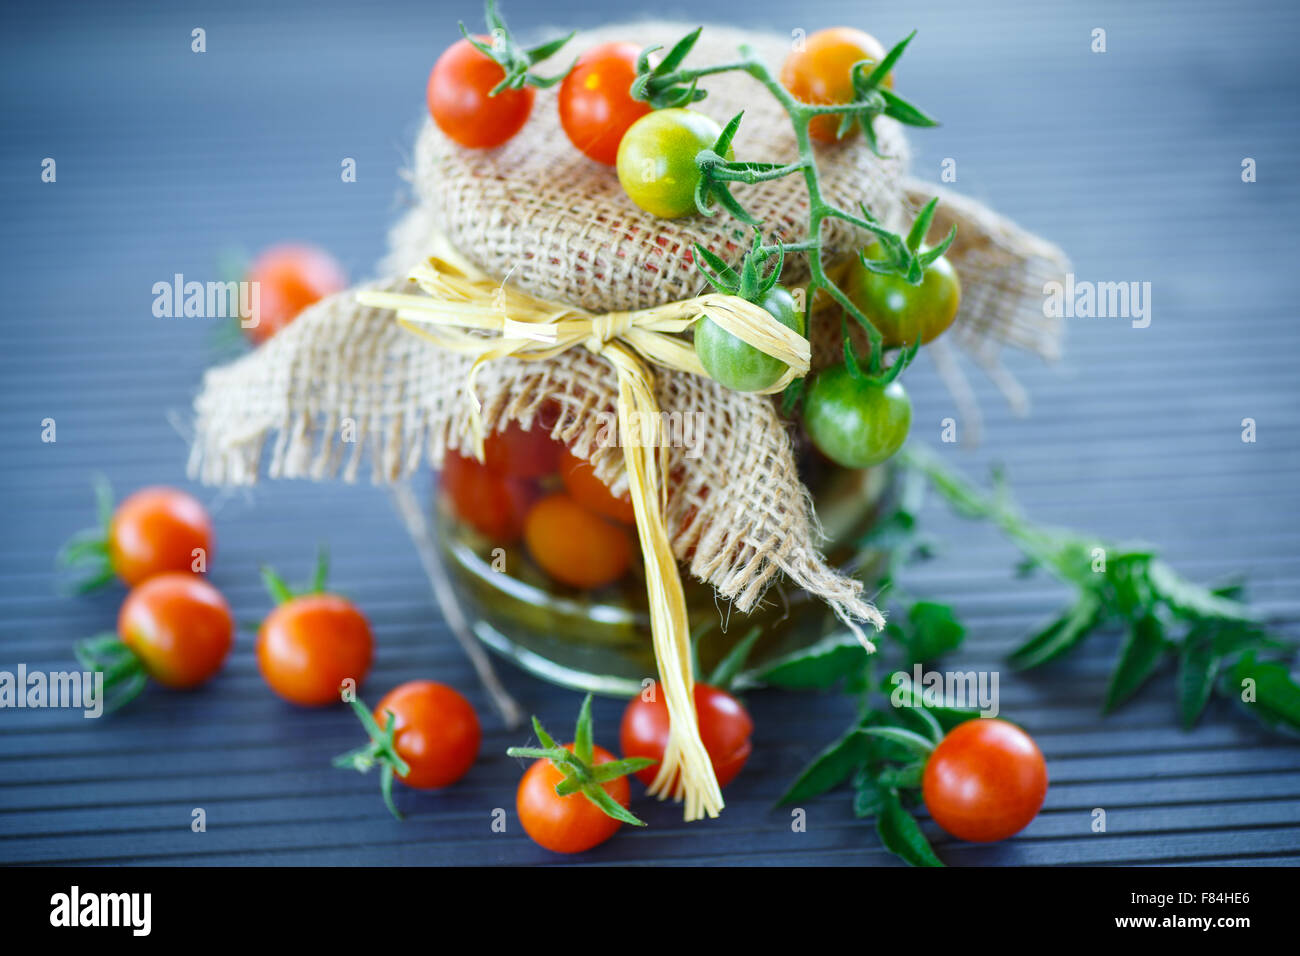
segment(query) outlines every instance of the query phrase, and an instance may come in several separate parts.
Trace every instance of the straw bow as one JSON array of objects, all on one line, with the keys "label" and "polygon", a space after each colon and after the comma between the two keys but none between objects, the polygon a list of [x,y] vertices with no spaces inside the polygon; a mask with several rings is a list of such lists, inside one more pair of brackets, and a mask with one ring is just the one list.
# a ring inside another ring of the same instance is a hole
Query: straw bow
[{"label": "straw bow", "polygon": [[446,349],[474,357],[464,387],[471,407],[470,426],[476,455],[481,461],[485,449],[480,404],[473,387],[481,367],[495,359],[546,360],[574,347],[584,347],[609,361],[617,372],[619,430],[640,545],[645,564],[653,645],[670,721],[669,742],[649,793],[685,801],[686,820],[717,816],[724,804],[709,758],[701,740],[694,705],[689,629],[682,583],[663,517],[667,457],[651,365],[706,375],[692,344],[680,335],[704,317],[789,366],[785,374],[764,393],[778,392],[810,369],[809,340],[781,324],[761,307],[735,296],[714,293],[641,310],[594,315],[576,307],[544,301],[490,278],[446,245],[410,274],[424,294],[365,291],[356,295],[362,305],[394,310],[402,326]]}]

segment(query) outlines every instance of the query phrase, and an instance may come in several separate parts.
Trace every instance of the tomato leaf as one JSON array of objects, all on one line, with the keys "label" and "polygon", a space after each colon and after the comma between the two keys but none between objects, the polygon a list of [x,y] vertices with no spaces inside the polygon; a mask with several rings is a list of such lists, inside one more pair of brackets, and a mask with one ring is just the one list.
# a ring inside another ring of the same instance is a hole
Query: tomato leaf
[{"label": "tomato leaf", "polygon": [[865,768],[855,776],[853,783],[854,789],[853,811],[856,817],[861,818],[873,817],[879,813],[884,803],[885,790],[877,781],[874,775]]},{"label": "tomato leaf", "polygon": [[1129,625],[1126,638],[1106,692],[1102,707],[1103,713],[1108,713],[1133,695],[1152,675],[1162,658],[1168,645],[1164,635],[1164,628],[1154,614],[1148,613]]},{"label": "tomato leaf", "polygon": [[878,784],[883,787],[897,789],[913,789],[921,786],[925,767],[924,762],[916,762],[903,767],[887,767],[881,770],[877,777]]},{"label": "tomato leaf", "polygon": [[907,651],[908,664],[927,663],[959,647],[965,639],[965,628],[956,618],[951,606],[927,601],[917,601],[909,608],[907,616],[908,626],[903,633],[902,640]]},{"label": "tomato leaf", "polygon": [[877,816],[877,831],[885,848],[913,866],[939,867],[944,865],[935,853],[916,820],[903,806],[896,789],[884,789],[882,797],[882,803]]},{"label": "tomato leaf", "polygon": [[897,727],[881,726],[862,727],[859,732],[866,735],[876,737],[902,746],[923,760],[929,757],[934,748],[934,744],[925,737],[912,731]]},{"label": "tomato leaf", "polygon": [[767,665],[754,676],[757,682],[790,689],[825,689],[834,686],[839,680],[861,672],[867,665],[868,656],[861,644],[852,634],[838,633],[825,638],[806,648],[784,656]]},{"label": "tomato leaf", "polygon": [[1102,609],[1102,602],[1095,590],[1081,592],[1075,604],[1063,614],[1038,631],[1010,654],[1008,660],[1012,667],[1019,670],[1028,670],[1042,665],[1062,655],[1078,644],[1098,623]]},{"label": "tomato leaf", "polygon": [[1192,729],[1209,701],[1221,659],[1214,651],[1212,641],[1204,639],[1197,639],[1197,635],[1189,635],[1179,652],[1178,697],[1178,706],[1180,722],[1185,729]]},{"label": "tomato leaf", "polygon": [[818,753],[799,775],[778,801],[778,805],[798,802],[827,792],[846,780],[869,758],[871,750],[870,739],[860,732],[859,727],[855,725],[842,736]]},{"label": "tomato leaf", "polygon": [[916,732],[938,744],[944,735],[944,730],[937,718],[924,706],[908,706],[894,709],[893,713],[901,720],[912,724]]},{"label": "tomato leaf", "polygon": [[1183,578],[1164,562],[1159,560],[1152,560],[1147,567],[1147,580],[1153,592],[1167,603],[1174,612],[1187,617],[1233,620],[1248,622],[1258,620],[1247,606],[1192,583]]},{"label": "tomato leaf", "polygon": [[718,664],[705,682],[714,687],[725,690],[730,689],[746,661],[752,649],[762,635],[762,629],[755,626],[738,642]]},{"label": "tomato leaf", "polygon": [[[1291,735],[1300,733],[1300,687],[1292,677],[1286,664],[1275,661],[1257,661],[1255,652],[1250,651],[1233,665],[1226,691],[1245,710],[1268,728]],[[1253,693],[1253,700],[1244,699],[1248,690]]]}]

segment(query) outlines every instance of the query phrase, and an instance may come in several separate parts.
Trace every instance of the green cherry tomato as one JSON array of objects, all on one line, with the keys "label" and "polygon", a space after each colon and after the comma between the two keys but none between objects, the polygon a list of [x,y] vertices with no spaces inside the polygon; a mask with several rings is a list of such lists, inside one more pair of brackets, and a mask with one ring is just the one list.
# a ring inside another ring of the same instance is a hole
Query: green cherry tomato
[{"label": "green cherry tomato", "polygon": [[901,448],[910,428],[911,404],[901,384],[896,381],[884,387],[855,379],[847,367],[842,364],[826,368],[817,374],[805,396],[804,427],[814,445],[831,460],[847,468],[866,468],[887,460]]},{"label": "green cherry tomato", "polygon": [[[957,274],[946,258],[942,256],[926,267],[921,284],[913,286],[900,276],[874,273],[856,260],[850,268],[846,290],[849,296],[881,333],[885,347],[911,345],[920,336],[922,344],[927,344],[947,330],[956,317],[960,301],[961,289]],[[880,258],[883,254],[878,244],[873,244],[864,252],[868,258]]]},{"label": "green cherry tomato", "polygon": [[640,118],[628,128],[619,145],[616,165],[620,183],[637,206],[661,218],[677,218],[697,211],[694,196],[700,173],[694,159],[699,152],[712,146],[722,132],[718,124],[703,114],[688,109],[672,108],[653,111]]},{"label": "green cherry tomato", "polygon": [[[787,365],[727,331],[706,317],[697,323],[695,329],[695,347],[702,364],[710,376],[726,387],[745,392],[762,390],[771,386],[786,372]],[[777,284],[757,303],[785,326],[801,334],[804,330],[803,315],[797,310],[791,292]]]}]

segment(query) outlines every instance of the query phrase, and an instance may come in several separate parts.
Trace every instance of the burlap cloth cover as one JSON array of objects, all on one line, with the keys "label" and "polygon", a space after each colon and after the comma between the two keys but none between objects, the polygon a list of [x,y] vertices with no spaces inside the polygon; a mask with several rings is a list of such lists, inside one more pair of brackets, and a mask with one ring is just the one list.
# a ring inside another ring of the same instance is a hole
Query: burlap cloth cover
[{"label": "burlap cloth cover", "polygon": [[[624,194],[613,170],[587,160],[568,142],[558,122],[554,90],[542,91],[522,132],[499,150],[477,151],[456,147],[427,120],[417,142],[412,178],[417,205],[394,227],[380,279],[366,287],[408,291],[407,269],[429,254],[439,233],[483,270],[535,295],[595,311],[626,310],[690,298],[705,287],[689,253],[694,241],[733,261],[750,241],[746,228],[726,215],[662,221],[638,209]],[[206,483],[252,484],[263,466],[270,477],[355,478],[367,456],[374,481],[392,482],[442,458],[445,449],[467,449],[468,406],[463,388],[470,360],[442,350],[400,328],[390,312],[359,307],[351,290],[317,303],[254,353],[207,373],[199,396],[190,474]],[[706,377],[657,370],[656,391],[663,413],[694,416],[700,441],[694,450],[672,447],[666,520],[678,560],[743,612],[752,609],[780,573],[855,620],[881,622],[858,583],[827,566],[819,550],[820,531],[811,501],[797,474],[790,437],[770,398],[731,392]],[[961,276],[964,297],[952,339],[987,363],[1003,343],[1055,357],[1060,326],[1042,315],[1042,284],[1067,268],[1059,250],[977,204],[944,191],[936,229],[958,223],[958,238],[949,256]],[[596,441],[616,403],[616,377],[607,363],[581,348],[544,362],[496,361],[482,369],[477,386],[485,427],[494,431],[513,419],[530,426],[544,401],[563,409],[551,435],[568,443],[619,491],[625,484],[621,452]],[[884,161],[873,156],[861,138],[818,150],[825,197],[850,210],[863,200],[878,218],[898,229],[909,211],[939,190],[907,180],[908,145],[899,125],[881,118],[877,125]],[[736,157],[790,162],[798,157],[788,119],[777,103],[749,76],[725,73],[707,79],[708,98],[697,107],[722,123],[744,108]],[[770,236],[803,237],[808,201],[799,176],[736,191]],[[789,49],[789,39],[707,26],[689,62],[701,64],[733,60],[738,44],[748,42],[775,68]],[[610,39],[669,45],[694,25],[648,22],[584,32],[565,55]],[[830,259],[842,261],[867,239],[838,222],[822,231]],[[787,260],[782,282],[794,286],[807,279],[806,263],[797,255]],[[814,340],[814,368],[839,351],[832,337]]]}]

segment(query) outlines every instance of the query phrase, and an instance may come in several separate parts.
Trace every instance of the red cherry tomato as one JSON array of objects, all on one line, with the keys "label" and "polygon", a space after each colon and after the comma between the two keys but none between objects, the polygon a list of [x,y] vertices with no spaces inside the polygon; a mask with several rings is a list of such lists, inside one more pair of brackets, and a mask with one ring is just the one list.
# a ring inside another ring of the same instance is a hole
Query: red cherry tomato
[{"label": "red cherry tomato", "polygon": [[595,589],[615,582],[627,572],[632,558],[632,547],[627,530],[585,509],[566,494],[555,493],[536,503],[526,517],[524,535],[529,553],[541,568],[556,581],[578,588]]},{"label": "red cherry tomato", "polygon": [[631,499],[627,492],[615,497],[604,482],[598,478],[592,465],[586,460],[574,455],[566,449],[563,454],[560,471],[565,488],[579,504],[599,514],[629,525],[635,524],[635,516]]},{"label": "red cherry tomato", "polygon": [[626,130],[639,118],[650,112],[650,105],[631,97],[630,88],[637,75],[636,63],[641,49],[634,43],[614,42],[599,45],[582,54],[561,84],[558,101],[561,124],[573,145],[593,160],[608,165],[616,163],[619,144]]},{"label": "red cherry tomato", "polygon": [[487,436],[484,443],[484,457],[487,468],[498,474],[515,478],[541,478],[555,473],[559,467],[564,446],[550,437],[547,429],[541,422],[534,422],[531,428],[525,430],[518,422],[510,421],[504,429]]},{"label": "red cherry tomato", "polygon": [[260,345],[286,326],[310,305],[347,287],[347,274],[330,254],[313,246],[298,244],[283,244],[268,249],[258,256],[249,269],[246,281],[257,283],[258,293],[257,323],[243,328],[254,345]]},{"label": "red cherry tomato", "polygon": [[[521,129],[530,114],[535,94],[534,88],[526,86],[520,90],[507,89],[494,96],[489,95],[505,76],[503,67],[462,38],[443,52],[432,69],[427,86],[427,101],[432,118],[445,135],[462,146],[473,148],[492,148],[507,142]],[[479,36],[480,42],[491,43],[491,37]]]},{"label": "red cherry tomato", "polygon": [[231,647],[234,626],[229,606],[221,594],[205,580],[188,573],[169,572],[152,577],[132,590],[121,607],[118,620],[118,633],[121,640],[138,658],[148,675],[163,685],[174,688],[190,688],[205,682],[219,670]]},{"label": "red cherry tomato", "polygon": [[[863,59],[878,64],[887,52],[877,39],[862,31],[845,27],[836,27],[815,32],[806,38],[803,49],[792,52],[784,62],[781,73],[781,82],[796,99],[805,103],[820,105],[850,102],[855,96],[851,75],[852,66]],[[809,124],[809,132],[813,139],[823,142],[835,142],[842,114],[825,114],[814,117]],[[892,74],[884,80],[885,87],[892,87]]]},{"label": "red cherry tomato", "polygon": [[[725,691],[697,682],[694,687],[694,698],[701,738],[712,764],[719,786],[725,786],[739,773],[752,751],[750,738],[753,728],[752,720],[740,702]],[[669,733],[669,714],[660,686],[656,682],[630,701],[624,713],[620,731],[620,744],[624,758],[645,757],[659,761],[663,759]],[[637,772],[636,776],[647,785],[653,782],[659,768],[653,765]]]},{"label": "red cherry tomato", "polygon": [[[560,853],[582,852],[608,840],[621,826],[620,821],[608,816],[580,792],[564,796],[556,795],[555,786],[565,778],[548,759],[538,759],[530,766],[520,781],[517,793],[517,811],[521,824],[529,836],[542,847]],[[619,777],[603,784],[605,791],[624,808],[630,803],[630,788],[626,777]],[[592,766],[597,766],[616,759],[607,751],[597,745],[593,750]],[[573,744],[565,744],[566,749],[573,751]]]},{"label": "red cherry tomato", "polygon": [[126,584],[134,585],[162,572],[191,572],[199,556],[194,553],[202,550],[202,568],[212,556],[213,534],[210,518],[203,506],[189,494],[169,487],[148,487],[131,494],[117,508],[109,525],[108,544],[111,567]]},{"label": "red cherry tomato", "polygon": [[352,603],[339,596],[327,594],[310,594],[294,598],[275,608],[262,624],[257,640],[257,653],[259,668],[268,685],[281,697],[300,706],[323,706],[341,701],[340,690],[344,680],[351,678],[359,688],[372,664],[373,640],[368,621]]},{"label": "red cherry tomato", "polygon": [[924,801],[936,823],[952,835],[969,842],[994,842],[1011,837],[1030,823],[1043,805],[1048,783],[1045,759],[1034,741],[1023,730],[1001,719],[976,718],[959,724],[944,737],[929,758],[923,776],[922,792]]},{"label": "red cherry tomato", "polygon": [[528,482],[495,473],[476,460],[447,450],[439,480],[439,486],[449,501],[456,516],[496,543],[511,544],[522,536],[525,517],[537,494]]},{"label": "red cherry tomato", "polygon": [[411,768],[406,776],[397,778],[412,788],[425,790],[445,787],[462,778],[474,763],[480,747],[481,728],[474,708],[459,692],[443,684],[427,680],[415,680],[401,685],[388,693],[374,709],[373,716],[381,730],[387,729],[390,711],[395,722],[394,750]]}]

